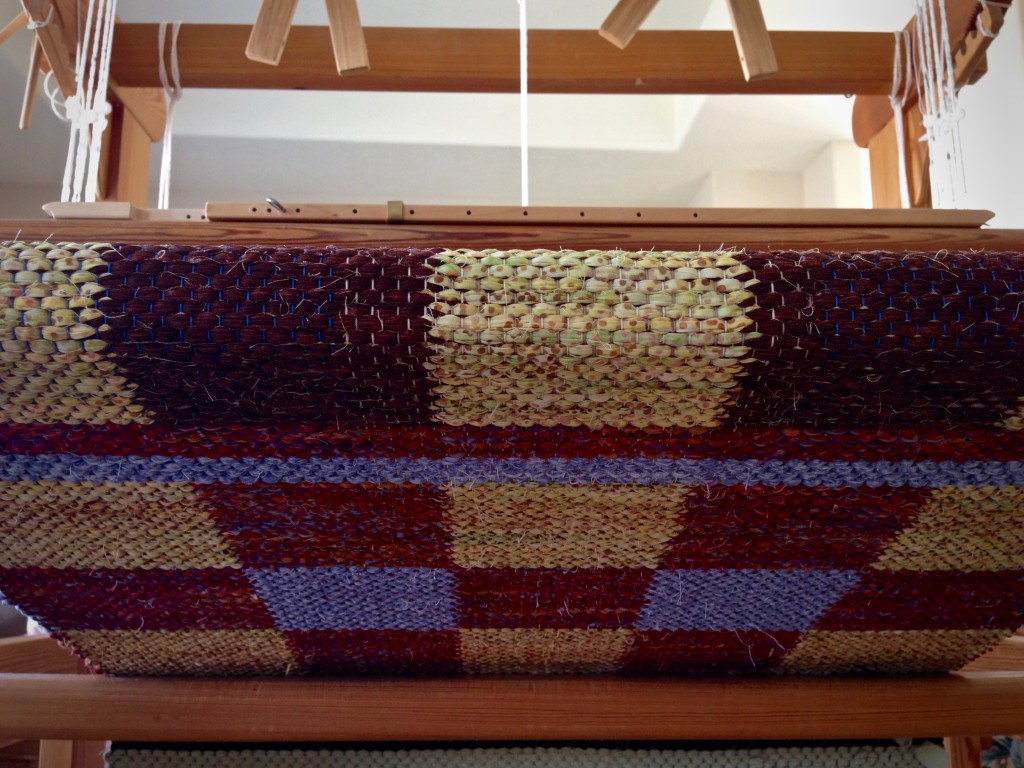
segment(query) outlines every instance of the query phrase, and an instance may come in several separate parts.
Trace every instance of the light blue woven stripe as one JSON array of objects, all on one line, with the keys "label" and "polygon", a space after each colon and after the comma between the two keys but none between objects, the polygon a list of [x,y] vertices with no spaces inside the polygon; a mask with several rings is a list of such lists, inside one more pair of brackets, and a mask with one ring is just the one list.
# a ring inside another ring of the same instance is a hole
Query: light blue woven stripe
[{"label": "light blue woven stripe", "polygon": [[604,484],[767,485],[831,487],[879,487],[884,485],[929,488],[945,486],[1024,486],[1024,462],[798,461],[647,459],[478,459],[248,458],[120,457],[50,454],[0,456],[0,481],[185,482],[200,484],[225,483],[425,483],[434,485],[489,482],[506,483]]}]

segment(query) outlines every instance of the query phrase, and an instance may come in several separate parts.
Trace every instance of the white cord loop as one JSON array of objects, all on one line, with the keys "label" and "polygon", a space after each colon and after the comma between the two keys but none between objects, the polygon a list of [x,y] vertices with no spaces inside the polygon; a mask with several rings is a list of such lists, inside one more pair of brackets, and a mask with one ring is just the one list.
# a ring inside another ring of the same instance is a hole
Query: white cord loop
[{"label": "white cord loop", "polygon": [[26,23],[26,28],[30,30],[37,30],[49,26],[52,21],[55,9],[55,6],[51,4],[46,18],[42,21],[30,20]]},{"label": "white cord loop", "polygon": [[175,109],[182,96],[177,45],[181,22],[177,22],[172,26],[170,51],[171,69],[169,81],[165,59],[165,47],[168,23],[162,22],[159,28],[159,73],[167,104],[167,112],[163,140],[157,205],[159,209],[169,209],[169,198],[171,171],[173,127]]}]

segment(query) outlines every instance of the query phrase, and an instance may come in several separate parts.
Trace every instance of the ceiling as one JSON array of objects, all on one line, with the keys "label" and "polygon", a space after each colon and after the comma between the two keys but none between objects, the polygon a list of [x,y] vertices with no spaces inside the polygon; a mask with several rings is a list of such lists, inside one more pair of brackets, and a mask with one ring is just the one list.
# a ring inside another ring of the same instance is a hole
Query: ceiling
[{"label": "ceiling", "polygon": [[[212,199],[239,200],[272,196],[288,200],[378,202],[395,198],[409,202],[518,204],[520,191],[519,102],[515,95],[191,90],[186,92],[175,116],[171,205],[192,208]],[[852,100],[841,97],[633,96],[534,95],[529,98],[531,204],[691,205],[713,173],[766,173],[769,180],[798,179],[830,143],[849,141]],[[33,206],[58,197],[67,140],[66,127],[52,114],[45,98],[38,99],[29,135],[16,130],[28,54],[29,33],[22,31],[0,48],[0,87],[7,96],[0,105],[0,185],[25,189],[16,201],[0,198],[8,209],[15,205]],[[360,0],[362,23],[371,26],[516,27],[518,20],[517,0]],[[761,0],[769,29],[840,29],[886,31],[901,28],[911,14],[910,1],[876,0],[824,3],[819,0]],[[119,4],[119,17],[128,22],[161,21],[252,23],[259,0],[211,3],[204,0],[127,0]],[[530,28],[597,29],[615,0],[531,0],[528,6]],[[645,23],[644,29],[729,29],[724,0],[663,0]],[[326,24],[324,5],[316,0],[301,0],[295,24]],[[0,0],[0,25],[20,10],[19,0]],[[794,205],[791,192],[780,204]]]}]

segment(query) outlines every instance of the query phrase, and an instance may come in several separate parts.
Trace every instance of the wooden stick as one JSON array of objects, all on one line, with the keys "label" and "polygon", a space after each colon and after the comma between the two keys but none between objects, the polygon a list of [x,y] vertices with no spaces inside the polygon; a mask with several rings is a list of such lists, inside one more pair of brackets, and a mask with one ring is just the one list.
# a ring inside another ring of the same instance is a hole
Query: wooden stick
[{"label": "wooden stick", "polygon": [[69,651],[50,638],[42,635],[34,635],[0,639],[0,672],[17,673],[72,673],[80,670],[82,662]]},{"label": "wooden stick", "polygon": [[280,60],[290,31],[298,0],[263,0],[256,21],[253,25],[245,52],[246,57],[251,60],[277,66]]},{"label": "wooden stick", "polygon": [[30,55],[29,66],[19,123],[19,129],[24,131],[30,128],[36,93],[38,89],[38,83],[43,55],[42,46],[37,35],[33,40]]},{"label": "wooden stick", "polygon": [[364,72],[370,68],[367,48],[356,0],[325,0],[333,49],[338,73],[342,75]]},{"label": "wooden stick", "polygon": [[886,678],[779,678],[716,680],[597,678],[471,678],[379,681],[126,679],[83,676],[0,676],[0,737],[184,741],[463,740],[753,739],[880,738],[946,733],[957,736],[1024,731],[1024,673],[987,675]]},{"label": "wooden stick", "polygon": [[765,22],[759,0],[727,0],[737,49],[746,81],[754,81],[774,76],[778,73],[778,66],[771,40]]},{"label": "wooden stick", "polygon": [[38,768],[72,768],[74,753],[73,742],[69,740],[41,740],[39,745],[38,762]]},{"label": "wooden stick", "polygon": [[[774,32],[772,46],[784,67],[775,78],[747,83],[737,65],[733,37],[730,31],[640,31],[625,52],[616,49],[588,30],[535,30],[530,31],[530,93],[709,94],[713,93],[888,94],[891,88],[893,45],[892,33],[822,32]],[[244,53],[250,29],[242,25],[184,25],[179,36],[182,87],[336,90],[519,93],[518,30],[504,29],[443,29],[363,27],[367,45],[373,52],[373,68],[357,77],[338,78],[328,28],[293,26],[280,65],[272,69],[246,59]],[[160,87],[158,59],[153,42],[158,33],[156,24],[118,24],[115,30],[111,75],[123,87]]]},{"label": "wooden stick", "polygon": [[946,748],[950,758],[950,768],[980,768],[982,764],[981,755],[981,742],[979,736],[959,736],[945,739]]},{"label": "wooden stick", "polygon": [[23,9],[19,14],[0,30],[0,45],[5,42],[16,32],[26,24],[28,20],[28,15]]},{"label": "wooden stick", "polygon": [[602,24],[599,31],[600,36],[614,45],[621,49],[625,49],[648,16],[657,4],[659,0],[620,0]]}]

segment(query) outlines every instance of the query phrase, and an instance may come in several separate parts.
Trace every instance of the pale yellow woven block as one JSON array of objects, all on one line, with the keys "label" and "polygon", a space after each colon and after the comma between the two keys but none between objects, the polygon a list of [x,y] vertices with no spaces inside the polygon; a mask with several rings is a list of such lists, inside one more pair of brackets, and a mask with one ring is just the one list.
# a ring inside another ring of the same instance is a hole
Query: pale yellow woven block
[{"label": "pale yellow woven block", "polygon": [[242,566],[226,545],[193,488],[187,483],[97,483],[39,481],[0,483],[0,506],[5,510],[0,519],[0,537],[9,544],[0,551],[0,568],[150,568],[173,569],[204,568],[237,568]]},{"label": "pale yellow woven block", "polygon": [[616,672],[632,638],[632,630],[624,629],[604,630],[530,629],[462,629],[460,633],[461,654],[465,671],[472,674],[591,674]]},{"label": "pale yellow woven block", "polygon": [[1019,398],[1017,407],[1011,410],[1002,421],[997,422],[996,426],[1000,426],[1010,431],[1020,431],[1024,430],[1024,398]]},{"label": "pale yellow woven block", "polygon": [[99,253],[111,246],[43,243],[19,243],[0,244],[0,423],[45,424],[104,424],[151,423],[142,405],[134,401],[134,387],[105,356],[108,344],[98,338],[95,323],[104,317],[98,304],[104,291],[95,274],[107,268]]},{"label": "pale yellow woven block", "polygon": [[452,425],[708,428],[720,425],[750,352],[744,344],[753,322],[747,315],[754,306],[752,273],[730,253],[644,253],[589,251],[488,251],[446,251],[437,256],[432,334],[434,354],[425,366],[437,383],[437,419]]},{"label": "pale yellow woven block", "polygon": [[678,485],[651,486],[615,484],[603,485],[505,484],[488,483],[451,487],[452,501],[445,518],[453,537],[453,559],[457,565],[467,568],[507,567],[516,568],[657,568],[666,546],[677,534],[682,524],[691,487]]},{"label": "pale yellow woven block", "polygon": [[807,633],[787,656],[777,671],[786,674],[843,674],[867,671],[900,674],[958,669],[985,652],[1001,640],[1012,635],[1011,631],[991,630],[930,630],[926,631],[878,631],[862,632],[840,631],[814,631]]},{"label": "pale yellow woven block", "polygon": [[877,569],[926,571],[937,570],[977,571],[1024,568],[1024,528],[1021,524],[1021,511],[1024,507],[1024,487],[951,486],[934,489],[931,499],[924,504],[914,523],[893,540],[873,565]]},{"label": "pale yellow woven block", "polygon": [[87,660],[93,658],[102,660],[103,672],[122,675],[233,676],[278,676],[301,673],[301,669],[294,657],[283,632],[266,630],[159,631],[103,630],[68,631],[61,633],[61,637],[73,645]]}]

